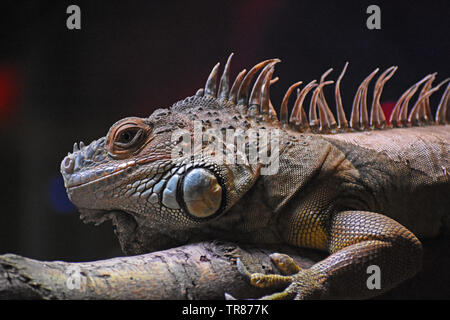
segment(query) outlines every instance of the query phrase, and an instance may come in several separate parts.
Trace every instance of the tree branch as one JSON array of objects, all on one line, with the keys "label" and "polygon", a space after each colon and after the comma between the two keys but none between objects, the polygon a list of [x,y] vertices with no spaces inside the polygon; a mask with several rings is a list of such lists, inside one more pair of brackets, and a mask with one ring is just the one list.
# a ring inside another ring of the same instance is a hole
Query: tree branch
[{"label": "tree branch", "polygon": [[308,250],[300,250],[289,247],[273,248],[267,247],[263,249],[220,242],[202,242],[138,256],[123,257],[84,263],[71,263],[58,261],[50,262],[39,261],[11,254],[0,255],[0,299],[223,299],[225,291],[238,298],[258,297],[270,292],[251,287],[248,282],[237,270],[235,262],[238,257],[244,262],[250,272],[279,273],[268,256],[275,251],[289,254],[302,267],[306,268],[322,258],[319,253]]}]

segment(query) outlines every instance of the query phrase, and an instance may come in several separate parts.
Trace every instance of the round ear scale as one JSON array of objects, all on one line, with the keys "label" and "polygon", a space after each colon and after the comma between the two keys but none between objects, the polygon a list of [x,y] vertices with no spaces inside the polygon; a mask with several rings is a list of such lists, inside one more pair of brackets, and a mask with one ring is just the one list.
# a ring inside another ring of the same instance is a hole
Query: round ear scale
[{"label": "round ear scale", "polygon": [[208,218],[218,212],[222,204],[222,188],[214,174],[208,170],[201,168],[196,168],[188,172],[184,178],[181,188],[182,195],[181,196],[189,214],[196,218]]},{"label": "round ear scale", "polygon": [[149,138],[151,129],[144,121],[143,119],[135,117],[129,117],[131,118],[126,118],[119,121],[112,126],[107,135],[106,142],[106,148],[111,156],[118,159],[126,158],[142,147]]}]

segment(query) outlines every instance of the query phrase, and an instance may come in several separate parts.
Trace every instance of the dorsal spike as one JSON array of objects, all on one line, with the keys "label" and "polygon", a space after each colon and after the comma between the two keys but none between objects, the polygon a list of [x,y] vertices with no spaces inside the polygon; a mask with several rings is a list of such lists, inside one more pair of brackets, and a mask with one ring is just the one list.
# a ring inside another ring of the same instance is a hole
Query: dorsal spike
[{"label": "dorsal spike", "polygon": [[298,110],[300,110],[300,114],[298,118],[299,127],[296,128],[300,128],[300,131],[305,131],[307,132],[311,130],[309,126],[308,119],[308,118],[305,111],[303,107],[302,107]]},{"label": "dorsal spike", "polygon": [[[320,106],[322,106],[326,113],[327,122],[329,126],[330,129],[334,129],[336,126],[336,121],[333,114],[326,101],[325,94],[324,96],[323,90],[323,86],[319,92],[319,96],[318,101]],[[324,82],[326,77],[333,71],[333,68],[330,68],[321,76],[320,83]]]},{"label": "dorsal spike", "polygon": [[218,71],[220,64],[221,63],[217,63],[213,68],[206,82],[205,86],[205,90],[204,94],[205,96],[209,96],[216,97],[216,93],[217,77]]},{"label": "dorsal spike", "polygon": [[338,128],[341,129],[347,129],[348,127],[348,122],[346,118],[344,109],[343,108],[342,100],[340,92],[340,84],[343,77],[345,73],[349,63],[347,61],[343,69],[343,70],[337,80],[335,87],[336,110],[337,114],[338,124]]},{"label": "dorsal spike", "polygon": [[272,66],[267,73],[262,86],[260,94],[261,94],[261,113],[265,118],[269,115],[270,105],[270,81],[272,78],[274,71],[274,66]]},{"label": "dorsal spike", "polygon": [[400,110],[404,100],[405,100],[406,97],[412,89],[412,87],[408,89],[401,95],[401,96],[396,103],[391,113],[390,118],[390,126],[393,127],[397,127],[401,125],[398,123],[399,115]]},{"label": "dorsal spike", "polygon": [[408,93],[405,98],[402,104],[400,109],[398,122],[400,123],[400,126],[406,126],[407,124],[408,112],[409,102],[410,100],[416,92],[419,86],[414,86]]},{"label": "dorsal spike", "polygon": [[445,124],[449,122],[450,121],[449,117],[450,117],[449,107],[450,101],[450,84],[448,84],[439,104],[436,114],[435,119],[436,123],[441,124]]},{"label": "dorsal spike", "polygon": [[317,86],[316,81],[317,80],[313,80],[304,87],[297,96],[289,121],[292,125],[293,123],[297,129],[303,132],[303,130],[310,130],[309,126],[308,119],[304,110],[303,105],[304,100],[306,96],[313,88]]},{"label": "dorsal spike", "polygon": [[334,83],[334,81],[327,81],[319,83],[315,90],[312,97],[310,105],[310,112],[315,113],[317,116],[316,110],[318,106],[319,112],[319,121],[316,119],[311,119],[311,114],[310,115],[310,127],[315,127],[319,124],[319,132],[323,132],[330,129],[329,124],[327,117],[327,112],[324,105],[321,100],[319,96],[321,91],[324,86],[330,84]]},{"label": "dorsal spike", "polygon": [[277,113],[270,99],[269,100],[269,116],[273,118],[277,118]]},{"label": "dorsal spike", "polygon": [[359,117],[360,119],[359,113],[360,115],[359,108],[361,97],[362,89],[363,88],[359,87],[355,95],[353,102],[351,114],[350,119],[350,127],[353,129],[360,129],[360,124]]},{"label": "dorsal spike", "polygon": [[233,58],[234,53],[231,53],[227,61],[222,75],[220,81],[217,95],[219,99],[227,99],[229,94],[230,87],[229,84],[230,71],[232,56]]},{"label": "dorsal spike", "polygon": [[410,99],[411,99],[418,89],[421,84],[426,81],[429,81],[429,79],[434,77],[433,73],[420,81],[415,85],[412,87],[410,91],[406,96],[402,104],[399,114],[399,118],[398,120],[400,124],[400,126],[406,126],[408,122],[408,108]]},{"label": "dorsal spike", "polygon": [[198,89],[195,95],[199,97],[205,96],[204,95],[204,88],[199,88],[201,89]]},{"label": "dorsal spike", "polygon": [[[289,122],[291,128],[297,129],[297,131],[303,132],[303,131],[300,125],[303,115],[303,122],[305,118],[306,120],[306,125],[308,121],[307,122],[306,114],[304,111],[303,106],[299,106],[299,101],[302,90],[298,87],[296,91],[297,96],[295,102],[294,101],[294,106],[292,110],[290,115]],[[303,109],[303,113],[299,110],[299,109]]]},{"label": "dorsal spike", "polygon": [[360,123],[362,128],[364,129],[369,128],[369,120],[367,104],[367,99],[368,87],[370,82],[379,70],[379,68],[376,68],[364,81],[365,85],[363,86],[363,90],[361,98],[361,109],[360,114],[361,118]]},{"label": "dorsal spike", "polygon": [[415,125],[419,124],[419,111],[420,107],[424,102],[427,99],[435,92],[445,83],[450,81],[450,78],[447,78],[435,87],[429,90],[422,95],[421,95],[409,114],[408,121],[410,124]]},{"label": "dorsal spike", "polygon": [[[270,99],[269,100],[269,113],[271,117],[275,119],[275,118],[278,119],[277,117],[277,113]],[[275,78],[270,80],[270,86],[271,86],[276,83],[279,79],[279,77],[277,77]]]},{"label": "dorsal spike", "polygon": [[248,100],[250,85],[256,73],[263,68],[268,64],[279,59],[270,59],[259,63],[252,68],[247,74],[244,78],[239,88],[237,95],[237,104],[240,105],[246,105],[248,104]]},{"label": "dorsal spike", "polygon": [[320,105],[322,105],[325,111],[328,125],[330,129],[334,129],[337,127],[335,118],[333,114],[326,101],[325,95],[323,93],[323,88],[322,88],[319,93],[319,97],[318,102],[319,100]]},{"label": "dorsal spike", "polygon": [[[320,124],[319,131],[322,132],[327,132],[331,130],[332,129],[336,128],[336,122],[333,115],[331,113],[331,118],[328,112],[329,111],[330,111],[326,101],[321,98],[321,94],[320,91],[318,97],[317,101],[319,108],[319,116]],[[322,114],[323,111],[323,116]]]},{"label": "dorsal spike", "polygon": [[[309,113],[309,126],[313,129],[317,128],[319,124],[319,120],[317,115],[316,100],[313,100],[315,91],[314,91],[310,102]],[[317,89],[318,88],[314,89],[317,90]]]},{"label": "dorsal spike", "polygon": [[377,128],[384,128],[386,125],[386,119],[383,111],[381,107],[380,99],[383,88],[386,82],[391,78],[398,68],[397,66],[392,66],[383,72],[378,79],[375,85],[375,90],[372,105],[370,117],[370,126]]},{"label": "dorsal spike", "polygon": [[381,86],[383,85],[383,81],[386,80],[385,82],[390,79],[398,68],[398,66],[392,66],[388,68],[387,68],[378,78],[375,84],[375,86],[374,91],[378,91]]},{"label": "dorsal spike", "polygon": [[355,129],[363,129],[368,127],[369,123],[368,119],[367,102],[367,96],[368,86],[371,80],[379,70],[377,67],[371,74],[366,77],[360,85],[355,96],[353,103],[352,112],[350,122],[351,127]]},{"label": "dorsal spike", "polygon": [[323,83],[324,82],[326,77],[333,71],[333,68],[329,68],[328,70],[323,73],[320,79],[320,83]]},{"label": "dorsal spike", "polygon": [[299,81],[290,86],[286,92],[286,93],[283,98],[281,107],[280,116],[280,120],[282,125],[288,124],[288,102],[293,90],[303,83],[301,82],[303,81]]},{"label": "dorsal spike", "polygon": [[[428,96],[422,103],[419,107],[418,116],[420,120],[424,122],[432,117],[431,112],[429,98]],[[429,90],[430,90],[435,79],[437,75],[437,73],[433,73],[429,80],[425,83],[419,95],[419,100],[422,95],[423,95]]]},{"label": "dorsal spike", "polygon": [[313,96],[310,102],[309,117],[309,123],[310,127],[314,128],[318,127],[319,123],[319,120],[317,116],[317,99],[318,95],[320,92],[321,84],[323,84],[325,79],[327,75],[333,71],[332,67],[322,74],[318,87],[314,90]]},{"label": "dorsal spike", "polygon": [[297,97],[295,98],[294,107],[292,109],[291,114],[289,118],[289,121],[288,122],[292,124],[296,124],[294,122],[298,119],[294,119],[293,114],[294,116],[295,106],[296,104],[300,95],[300,93],[303,91],[299,88],[297,88]]},{"label": "dorsal spike", "polygon": [[[404,103],[407,97],[410,99],[417,89],[421,84],[429,79],[432,75],[430,74],[425,77],[418,82],[413,85],[402,94],[395,105],[390,117],[390,122],[391,126],[396,127],[402,126],[401,119],[401,115],[403,108]],[[411,95],[412,90],[414,93]]]},{"label": "dorsal spike", "polygon": [[270,69],[277,63],[280,61],[275,61],[270,63],[266,66],[264,68],[259,75],[252,89],[249,100],[249,106],[255,105],[259,106],[257,107],[259,108],[261,104],[261,90],[263,83],[264,85],[265,78]]},{"label": "dorsal spike", "polygon": [[244,76],[246,72],[246,69],[243,69],[237,76],[230,90],[230,94],[229,95],[228,100],[233,103],[236,104],[237,96],[238,91],[241,84],[243,80]]}]

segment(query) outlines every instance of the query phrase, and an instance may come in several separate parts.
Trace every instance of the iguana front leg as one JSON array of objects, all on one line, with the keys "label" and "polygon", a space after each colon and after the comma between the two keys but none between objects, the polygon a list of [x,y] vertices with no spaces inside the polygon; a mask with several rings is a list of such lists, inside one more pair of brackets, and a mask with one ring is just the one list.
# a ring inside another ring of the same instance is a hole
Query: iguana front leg
[{"label": "iguana front leg", "polygon": [[[377,295],[390,289],[400,282],[413,276],[420,269],[422,261],[422,247],[420,242],[413,233],[397,222],[385,216],[376,213],[361,211],[345,211],[333,215],[330,222],[328,248],[331,255],[307,269],[301,269],[292,265],[293,261],[288,262],[288,266],[283,268],[291,270],[299,269],[296,274],[287,276],[255,274],[248,275],[252,284],[258,287],[269,287],[287,284],[286,289],[279,293],[263,297],[262,299],[288,299],[349,298],[367,298]],[[379,289],[369,289],[367,282],[370,275],[367,268],[372,265],[379,267],[381,285]],[[240,266],[241,273],[245,273],[244,267]]]}]

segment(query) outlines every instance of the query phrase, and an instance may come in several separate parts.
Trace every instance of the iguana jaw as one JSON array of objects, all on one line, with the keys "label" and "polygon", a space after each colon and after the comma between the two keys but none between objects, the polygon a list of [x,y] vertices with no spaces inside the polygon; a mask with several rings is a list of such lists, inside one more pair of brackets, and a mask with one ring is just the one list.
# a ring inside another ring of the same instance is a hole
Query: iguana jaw
[{"label": "iguana jaw", "polygon": [[100,167],[96,169],[90,170],[85,170],[81,172],[77,172],[67,176],[67,180],[65,180],[65,186],[68,190],[73,189],[86,187],[90,184],[100,184],[104,181],[110,182],[111,180],[115,180],[115,178],[119,178],[125,174],[127,170],[130,171],[134,169],[132,167],[137,163],[134,161],[129,161],[116,166],[106,166]]}]

